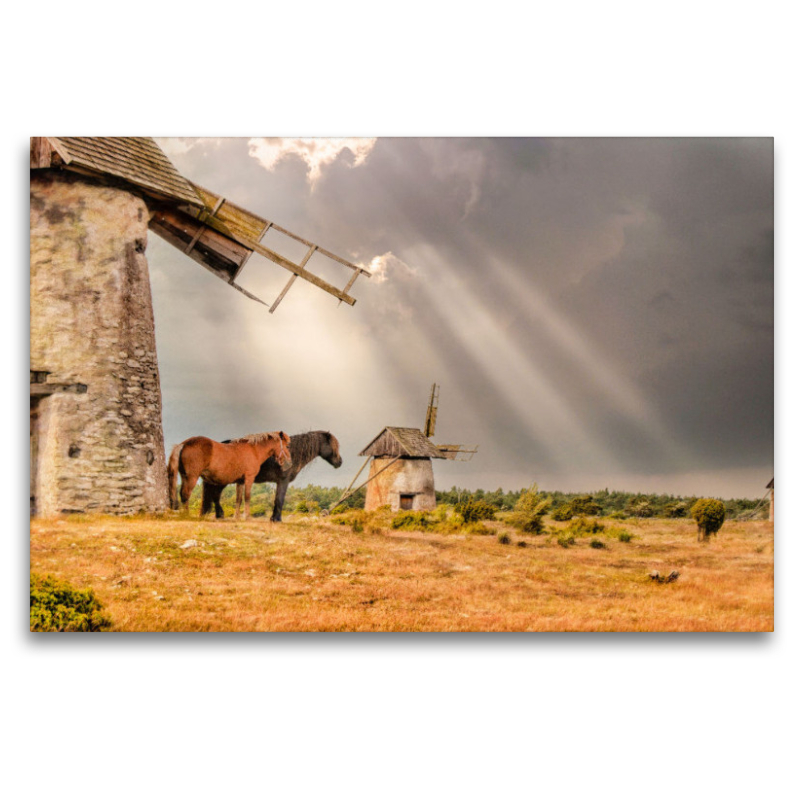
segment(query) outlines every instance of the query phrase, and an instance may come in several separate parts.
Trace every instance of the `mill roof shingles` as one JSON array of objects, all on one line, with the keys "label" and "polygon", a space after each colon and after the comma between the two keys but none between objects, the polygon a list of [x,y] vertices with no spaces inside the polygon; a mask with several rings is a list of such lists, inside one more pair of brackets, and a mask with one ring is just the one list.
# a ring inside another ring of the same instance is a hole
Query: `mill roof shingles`
[{"label": "mill roof shingles", "polygon": [[148,137],[50,137],[68,167],[73,166],[122,179],[147,191],[201,207],[203,203],[190,182],[179,173],[155,141]]},{"label": "mill roof shingles", "polygon": [[447,457],[433,444],[429,441],[419,429],[396,427],[385,427],[359,455],[364,457],[401,456],[416,458],[443,458]]}]

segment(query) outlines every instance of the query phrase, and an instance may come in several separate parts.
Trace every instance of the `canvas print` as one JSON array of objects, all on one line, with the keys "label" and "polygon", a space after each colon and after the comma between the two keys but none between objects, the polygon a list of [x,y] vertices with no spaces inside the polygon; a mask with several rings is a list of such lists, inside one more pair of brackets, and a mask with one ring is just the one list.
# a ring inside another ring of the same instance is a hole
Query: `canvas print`
[{"label": "canvas print", "polygon": [[769,138],[178,138],[33,136],[30,143],[30,627],[35,632],[357,632],[740,632],[773,630],[774,420],[773,140]]}]

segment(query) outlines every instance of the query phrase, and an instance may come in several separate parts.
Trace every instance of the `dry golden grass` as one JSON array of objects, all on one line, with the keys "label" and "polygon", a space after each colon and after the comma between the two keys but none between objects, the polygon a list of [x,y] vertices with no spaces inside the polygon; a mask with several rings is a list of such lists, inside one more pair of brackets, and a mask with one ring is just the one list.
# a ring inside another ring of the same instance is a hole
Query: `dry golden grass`
[{"label": "dry golden grass", "polygon": [[[80,588],[92,586],[119,631],[773,631],[773,531],[771,522],[728,522],[710,543],[697,543],[695,526],[688,521],[658,520],[604,522],[634,535],[626,544],[606,532],[598,535],[607,549],[591,549],[588,536],[567,549],[558,545],[555,535],[522,536],[501,522],[487,523],[493,531],[509,533],[512,543],[503,546],[495,535],[390,530],[387,518],[367,519],[362,532],[336,522],[336,517],[311,518],[295,514],[279,525],[260,520],[199,521],[196,516],[153,518],[76,517],[31,521],[31,570],[63,577]],[[648,578],[652,570],[681,572],[677,582],[660,584]],[[198,544],[181,548],[190,539]]]}]

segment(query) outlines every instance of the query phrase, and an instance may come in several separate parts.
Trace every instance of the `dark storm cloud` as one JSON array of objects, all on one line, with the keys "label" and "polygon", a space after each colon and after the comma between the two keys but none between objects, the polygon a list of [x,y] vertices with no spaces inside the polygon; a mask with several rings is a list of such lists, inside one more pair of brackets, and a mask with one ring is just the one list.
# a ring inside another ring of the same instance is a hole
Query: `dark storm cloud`
[{"label": "dark storm cloud", "polygon": [[[469,468],[525,485],[533,473],[561,481],[571,474],[595,476],[599,487],[607,471],[636,488],[637,475],[721,471],[735,468],[772,469],[773,276],[772,140],[760,139],[398,139],[380,139],[358,167],[348,150],[323,168],[312,186],[307,163],[292,155],[265,169],[251,156],[247,139],[204,142],[173,158],[186,176],[346,257],[368,262],[382,255],[381,275],[356,283],[357,306],[329,318],[325,306],[294,289],[277,315],[308,314],[330,347],[340,347],[342,383],[357,388],[367,410],[351,423],[353,440],[362,445],[385,424],[421,424],[427,388],[434,379],[443,384],[442,440],[481,442],[480,457],[468,465],[442,465],[441,472],[469,482]],[[227,361],[222,370],[246,404],[252,366],[230,355],[230,337],[275,336],[285,322],[263,319],[247,308],[242,322],[239,298],[217,299],[211,284],[196,298],[203,326],[209,325],[208,354]],[[285,356],[273,355],[288,389],[305,380],[293,371],[302,351],[284,339]],[[163,290],[179,291],[172,275],[163,279]],[[164,331],[159,347],[171,353],[170,334]],[[275,294],[286,277],[281,274],[267,290]],[[362,350],[360,364],[351,355],[355,341]],[[740,481],[730,493],[746,491]]]}]

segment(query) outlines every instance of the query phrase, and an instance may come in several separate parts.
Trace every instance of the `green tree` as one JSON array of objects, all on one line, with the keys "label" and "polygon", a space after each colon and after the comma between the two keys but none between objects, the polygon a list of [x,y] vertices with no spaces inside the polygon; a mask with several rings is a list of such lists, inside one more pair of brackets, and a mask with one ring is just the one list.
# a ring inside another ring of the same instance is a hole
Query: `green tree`
[{"label": "green tree", "polygon": [[725,519],[725,506],[723,502],[717,499],[705,498],[701,498],[692,506],[691,514],[698,526],[698,541],[706,541],[710,535],[715,534],[721,529]]},{"label": "green tree", "polygon": [[541,533],[543,529],[543,518],[551,504],[551,499],[542,495],[539,491],[536,483],[531,488],[522,492],[509,518],[509,522],[516,527],[528,533]]}]

